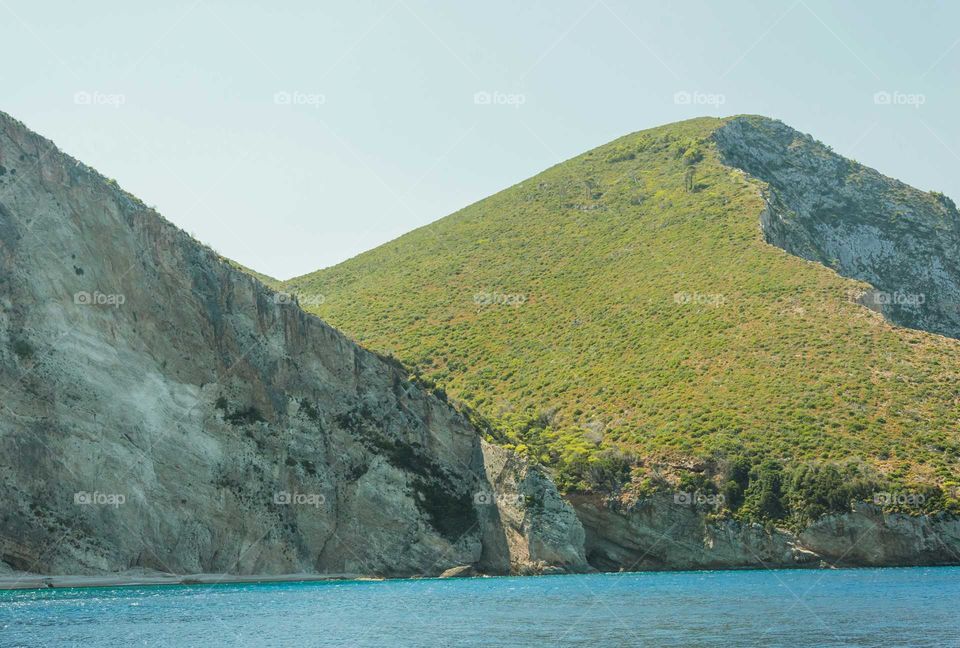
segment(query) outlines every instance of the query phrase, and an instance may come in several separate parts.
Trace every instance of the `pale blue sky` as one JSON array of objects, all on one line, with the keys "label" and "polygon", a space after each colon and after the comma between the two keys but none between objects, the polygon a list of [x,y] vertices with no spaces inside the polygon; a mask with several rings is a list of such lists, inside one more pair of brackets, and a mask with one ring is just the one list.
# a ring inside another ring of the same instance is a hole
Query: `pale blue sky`
[{"label": "pale blue sky", "polygon": [[[829,2],[810,0],[775,2],[627,2],[623,0],[442,2],[421,0],[258,2],[200,0],[153,2],[0,0],[0,38],[5,54],[0,70],[0,107],[111,178],[218,251],[258,270],[284,278],[336,263],[454,211],[552,165],[626,133],[703,114],[757,113],[775,117],[832,145],[835,150],[924,189],[938,189],[960,200],[960,2]],[[895,98],[888,104],[875,103],[874,94],[885,90]],[[496,93],[490,104],[474,102],[477,92]]]}]

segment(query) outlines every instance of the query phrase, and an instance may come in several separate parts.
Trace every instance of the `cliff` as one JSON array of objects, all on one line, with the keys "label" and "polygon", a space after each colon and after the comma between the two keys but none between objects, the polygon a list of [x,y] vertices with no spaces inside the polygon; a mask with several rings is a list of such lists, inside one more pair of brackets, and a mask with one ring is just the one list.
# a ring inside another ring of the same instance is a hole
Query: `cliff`
[{"label": "cliff", "polygon": [[[157,571],[179,574],[320,574],[384,576],[554,573],[564,571],[960,563],[960,522],[946,513],[890,512],[859,500],[799,526],[784,517],[749,524],[742,509],[679,504],[669,492],[633,499],[577,492],[629,492],[630,466],[613,439],[646,457],[721,450],[802,463],[864,456],[885,470],[892,455],[939,488],[955,473],[956,435],[940,423],[957,419],[952,391],[925,387],[952,384],[956,340],[901,330],[848,301],[843,290],[865,286],[774,249],[766,242],[872,285],[853,296],[893,322],[957,337],[957,211],[946,197],[917,191],[846,160],[776,121],[750,117],[689,122],[613,143],[477,205],[484,218],[453,218],[447,228],[489,226],[488,238],[471,230],[446,238],[465,252],[446,261],[419,237],[407,245],[401,270],[383,263],[359,285],[335,281],[325,307],[361,309],[356,321],[377,327],[374,349],[388,336],[407,338],[406,356],[444,358],[435,375],[416,380],[393,357],[368,351],[299,305],[179,230],[142,202],[0,112],[0,486],[0,573],[87,574]],[[441,391],[421,386],[443,375],[454,386],[458,370],[479,376],[450,392],[468,401],[496,382],[503,391],[479,404],[516,414],[504,439],[543,461],[572,494],[562,498],[547,471],[487,442]],[[396,318],[375,310],[391,280],[410,282],[391,294],[411,294],[434,277],[440,262],[450,275],[432,307],[404,302]],[[552,290],[519,294],[475,291],[523,273],[533,258]],[[587,435],[566,395],[574,385],[593,418]],[[530,223],[557,224],[556,202],[572,226],[546,240]],[[572,259],[599,273],[573,299],[553,299],[592,275],[566,266]],[[568,407],[527,418],[518,398]],[[438,338],[450,343],[434,354],[417,345]],[[764,484],[750,476],[742,494],[752,498]],[[705,462],[682,458],[686,478]],[[580,209],[583,185],[597,208]],[[463,272],[496,273],[464,284]],[[663,275],[681,268],[688,276],[680,283]],[[542,383],[523,382],[539,366]],[[560,331],[563,344],[542,341]],[[816,358],[799,352],[816,345]]]},{"label": "cliff", "polygon": [[869,282],[875,289],[859,297],[862,304],[881,313],[895,324],[957,338],[960,334],[960,214],[952,200],[942,194],[924,192],[839,155],[817,141],[777,121],[756,117],[737,117],[716,131],[713,138],[725,163],[746,173],[761,182],[767,207],[760,220],[766,241],[795,255],[826,265],[844,276]]},{"label": "cliff", "polygon": [[627,503],[602,496],[574,495],[570,498],[586,530],[586,555],[591,565],[601,570],[667,570],[763,568],[940,565],[960,563],[960,519],[947,515],[916,515],[883,512],[880,507],[867,503],[856,503],[850,512],[829,514],[798,530],[779,526],[716,518],[712,508],[685,502],[679,503],[668,493]]},{"label": "cliff", "polygon": [[6,569],[55,574],[91,574],[143,568],[176,573],[346,573],[389,576],[434,574],[462,564],[490,573],[584,568],[580,523],[545,477],[483,441],[467,420],[446,401],[412,383],[400,364],[364,350],[281,293],[240,272],[132,196],[0,112],[0,453],[0,558]]}]

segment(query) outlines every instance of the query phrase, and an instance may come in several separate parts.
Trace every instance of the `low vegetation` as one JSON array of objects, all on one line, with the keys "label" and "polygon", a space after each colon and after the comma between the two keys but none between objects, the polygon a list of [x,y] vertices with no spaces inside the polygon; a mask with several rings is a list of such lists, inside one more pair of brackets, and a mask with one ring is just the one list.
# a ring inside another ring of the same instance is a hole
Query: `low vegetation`
[{"label": "low vegetation", "polygon": [[302,296],[324,295],[308,308],[368,347],[401,360],[420,381],[461,404],[492,439],[550,467],[562,489],[616,492],[697,487],[725,495],[721,513],[759,520],[805,521],[884,492],[924,493],[924,511],[954,507],[949,493],[960,472],[960,342],[894,326],[852,300],[868,287],[764,243],[757,223],[763,204],[757,183],[720,163],[710,136],[723,120],[703,118],[633,134],[568,161],[441,220],[334,267],[286,282],[281,288]]}]

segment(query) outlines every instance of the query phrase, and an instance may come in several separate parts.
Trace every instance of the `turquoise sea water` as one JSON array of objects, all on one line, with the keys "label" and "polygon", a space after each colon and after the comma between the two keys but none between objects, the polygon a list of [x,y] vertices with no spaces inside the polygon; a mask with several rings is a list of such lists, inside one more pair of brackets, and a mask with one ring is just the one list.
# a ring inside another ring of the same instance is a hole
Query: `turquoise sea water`
[{"label": "turquoise sea water", "polygon": [[455,580],[414,580],[243,585],[169,586],[16,591],[0,592],[0,646],[172,646],[352,646],[591,646],[960,646],[960,568],[915,568],[907,569],[647,573]]}]

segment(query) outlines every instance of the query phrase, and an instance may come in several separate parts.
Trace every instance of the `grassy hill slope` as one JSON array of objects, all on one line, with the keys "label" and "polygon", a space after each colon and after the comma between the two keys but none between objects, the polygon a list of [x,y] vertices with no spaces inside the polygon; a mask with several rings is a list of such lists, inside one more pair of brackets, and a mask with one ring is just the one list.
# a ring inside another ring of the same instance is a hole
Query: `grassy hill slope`
[{"label": "grassy hill slope", "polygon": [[796,471],[834,461],[842,483],[861,478],[912,488],[933,484],[949,487],[960,473],[960,341],[895,326],[852,300],[870,287],[765,243],[758,224],[764,205],[760,183],[722,164],[710,135],[726,120],[702,118],[631,134],[561,164],[430,225],[338,265],[285,283],[285,288],[318,305],[310,309],[367,347],[398,357],[422,379],[469,406],[490,428],[490,435],[553,467],[562,486],[569,489],[615,489],[632,478],[634,488],[678,481],[720,488],[732,479],[744,489],[765,479],[758,467],[766,465],[777,480],[798,479]]}]

